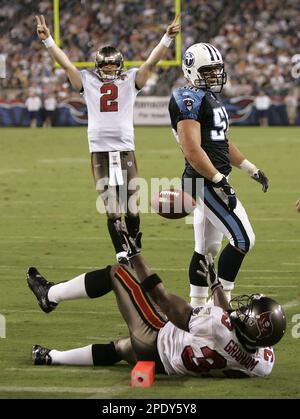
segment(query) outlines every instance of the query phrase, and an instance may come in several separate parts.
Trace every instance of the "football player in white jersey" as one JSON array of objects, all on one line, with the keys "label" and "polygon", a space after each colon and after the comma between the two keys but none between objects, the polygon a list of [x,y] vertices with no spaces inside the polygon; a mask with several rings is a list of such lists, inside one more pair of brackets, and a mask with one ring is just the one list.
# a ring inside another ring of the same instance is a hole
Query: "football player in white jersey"
[{"label": "football player in white jersey", "polygon": [[179,21],[179,15],[177,15],[158,44],[141,67],[123,71],[124,60],[121,52],[111,46],[104,47],[97,52],[94,71],[79,70],[74,66],[66,55],[55,43],[46,24],[44,16],[36,16],[37,26],[37,34],[44,44],[53,60],[59,64],[65,71],[73,87],[83,93],[88,109],[88,134],[89,150],[91,154],[92,168],[97,190],[103,199],[108,219],[108,228],[116,253],[117,261],[125,263],[127,255],[119,236],[116,232],[116,225],[121,219],[121,207],[125,208],[125,220],[127,228],[131,236],[139,240],[141,236],[139,232],[140,222],[137,205],[137,197],[138,186],[127,188],[130,181],[138,176],[134,151],[133,109],[136,96],[146,83],[157,63],[164,58],[170,45],[180,30]]},{"label": "football player in white jersey", "polygon": [[132,364],[140,360],[156,361],[156,372],[181,375],[204,376],[218,376],[230,378],[245,377],[262,377],[271,374],[275,359],[273,347],[283,336],[286,329],[286,319],[283,309],[276,301],[258,294],[236,297],[229,304],[213,265],[212,258],[201,261],[199,267],[199,275],[204,277],[210,286],[215,306],[205,305],[194,308],[178,296],[169,294],[166,290],[160,278],[147,267],[134,240],[130,238],[127,232],[123,232],[123,238],[127,242],[128,252],[134,271],[127,266],[120,264],[80,275],[70,281],[57,284],[48,282],[34,267],[29,268],[27,279],[28,285],[35,295],[42,310],[48,313],[53,310],[63,301],[84,298],[97,298],[113,290],[121,313],[129,328],[129,336],[104,344],[94,344],[66,351],[51,349],[36,345],[32,349],[32,360],[35,365],[90,365],[99,366],[112,365],[122,360]]},{"label": "football player in white jersey", "polygon": [[183,74],[186,80],[186,85],[174,90],[170,100],[169,107],[170,117],[173,131],[185,158],[185,167],[182,177],[184,190],[192,195],[202,208],[197,207],[194,212],[194,226],[195,248],[191,259],[189,271],[191,304],[196,306],[207,301],[208,293],[208,286],[196,273],[199,263],[210,252],[214,257],[221,251],[223,235],[227,238],[228,242],[221,252],[218,261],[218,272],[229,301],[238,274],[244,259],[255,243],[255,235],[244,206],[229,183],[229,177],[232,167],[236,167],[248,173],[250,177],[262,185],[263,192],[267,192],[269,184],[268,177],[243,155],[235,144],[228,140],[229,119],[219,94],[227,79],[222,56],[219,50],[213,45],[201,42],[190,46],[185,53],[182,63]]}]

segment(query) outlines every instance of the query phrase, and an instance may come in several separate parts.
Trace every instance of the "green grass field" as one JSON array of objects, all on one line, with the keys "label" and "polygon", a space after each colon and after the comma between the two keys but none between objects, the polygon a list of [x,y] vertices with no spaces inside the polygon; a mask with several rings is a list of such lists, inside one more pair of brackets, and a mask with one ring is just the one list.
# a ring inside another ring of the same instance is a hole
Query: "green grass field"
[{"label": "green grass field", "polygon": [[[295,211],[295,201],[300,195],[299,178],[300,128],[231,128],[230,136],[251,161],[264,170],[271,180],[268,194],[262,193],[259,185],[243,173],[235,170],[231,177],[231,181],[247,211],[256,233],[257,244],[245,260],[237,281],[236,294],[258,292],[264,293],[277,299],[285,306],[288,319],[288,329],[285,337],[276,347],[276,363],[270,378],[246,380],[204,379],[156,376],[154,385],[147,389],[131,389],[130,384],[130,367],[123,363],[113,367],[98,368],[36,367],[31,365],[30,354],[31,346],[36,343],[59,349],[68,349],[93,343],[106,342],[127,334],[126,326],[119,313],[112,293],[100,299],[66,302],[50,315],[42,313],[26,284],[25,276],[28,266],[36,265],[49,280],[58,281],[69,279],[83,272],[114,262],[114,254],[106,228],[105,216],[96,213],[96,194],[91,174],[85,128],[24,129],[2,128],[0,132],[1,156],[0,175],[1,207],[0,230],[0,313],[6,317],[6,339],[0,339],[0,398],[148,398],[300,398],[300,339],[292,338],[292,316],[300,311],[300,214]],[[186,225],[184,220],[165,220],[154,214],[142,214],[144,254],[149,263],[163,277],[168,289],[187,299],[189,290],[186,268],[193,250],[193,234],[191,225]],[[146,178],[182,176],[183,158],[168,128],[146,128],[136,128],[136,144],[140,175]]]}]

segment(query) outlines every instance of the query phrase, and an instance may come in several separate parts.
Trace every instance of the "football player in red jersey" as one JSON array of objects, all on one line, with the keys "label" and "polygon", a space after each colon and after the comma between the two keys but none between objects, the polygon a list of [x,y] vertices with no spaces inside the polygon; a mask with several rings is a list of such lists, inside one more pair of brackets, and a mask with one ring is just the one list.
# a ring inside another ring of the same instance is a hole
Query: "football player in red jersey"
[{"label": "football player in red jersey", "polygon": [[198,376],[218,376],[230,378],[267,376],[271,373],[275,359],[272,346],[282,338],[286,329],[286,319],[283,309],[276,301],[258,294],[240,296],[233,299],[229,305],[210,256],[200,262],[198,272],[208,283],[212,292],[215,306],[205,305],[194,308],[178,296],[168,293],[158,275],[151,271],[140,254],[140,250],[127,232],[123,231],[122,235],[128,247],[128,253],[134,270],[125,265],[120,264],[80,275],[70,281],[57,284],[51,283],[41,276],[35,267],[30,268],[27,275],[27,281],[30,288],[35,295],[42,310],[46,312],[52,311],[63,301],[84,298],[97,298],[111,291],[115,293],[119,309],[129,329],[129,336],[115,340],[106,344],[94,344],[66,351],[51,349],[36,345],[32,349],[32,360],[35,365],[92,365],[97,366],[112,365],[122,360],[132,364],[140,360],[156,361],[156,371],[161,373]]},{"label": "football player in red jersey", "polygon": [[134,188],[128,186],[131,180],[137,178],[137,169],[134,150],[135,150],[133,120],[133,109],[136,96],[146,83],[158,62],[165,57],[169,47],[180,30],[178,14],[168,27],[161,40],[152,51],[146,61],[138,68],[132,68],[127,71],[123,71],[124,61],[121,52],[111,46],[103,47],[97,52],[95,62],[95,70],[91,72],[86,70],[79,71],[62,50],[54,41],[47,26],[44,16],[36,16],[37,26],[37,33],[53,60],[59,64],[65,71],[72,86],[78,91],[83,93],[88,109],[88,139],[91,156],[92,168],[97,190],[104,202],[107,215],[108,228],[116,253],[117,261],[125,263],[127,259],[126,252],[119,236],[116,232],[116,222],[121,219],[121,207],[125,207],[125,220],[127,228],[131,236],[140,241],[140,220],[138,212],[136,194],[138,186]]}]

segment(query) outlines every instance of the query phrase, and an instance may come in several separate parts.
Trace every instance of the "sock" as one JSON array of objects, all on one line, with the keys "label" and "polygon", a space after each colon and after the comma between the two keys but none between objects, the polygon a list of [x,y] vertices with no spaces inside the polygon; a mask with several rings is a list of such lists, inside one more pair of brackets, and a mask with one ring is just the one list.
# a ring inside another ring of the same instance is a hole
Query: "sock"
[{"label": "sock", "polygon": [[69,281],[63,282],[55,285],[50,288],[47,296],[50,302],[59,303],[62,301],[70,300],[74,300],[84,298],[96,298],[106,294],[112,290],[111,284],[110,271],[111,267],[109,264],[106,268],[82,274]]},{"label": "sock", "polygon": [[234,288],[234,282],[232,282],[225,280],[224,279],[219,277],[219,279],[223,286],[223,290],[228,302],[230,302],[231,298],[231,292]]},{"label": "sock", "polygon": [[192,258],[190,262],[189,270],[190,290],[190,304],[194,307],[198,306],[202,306],[206,303],[208,296],[208,291],[209,289],[206,282],[202,277],[198,275],[196,271],[200,269],[200,264],[198,263],[202,260],[205,260],[205,256],[194,251]]},{"label": "sock", "polygon": [[134,238],[136,237],[138,232],[139,232],[140,226],[140,218],[138,214],[135,216],[125,216],[125,221],[127,229],[128,232],[130,236]]},{"label": "sock", "polygon": [[116,363],[121,361],[121,357],[117,354],[114,343],[110,342],[109,344],[96,344],[92,345],[92,350],[93,362],[94,366],[105,366],[112,365]]},{"label": "sock", "polygon": [[60,283],[53,286],[49,289],[48,294],[48,298],[50,302],[58,303],[62,301],[69,300],[73,300],[83,298],[87,298],[88,296],[86,291],[85,282],[85,274],[82,274],[69,281]]},{"label": "sock", "polygon": [[52,365],[67,365],[90,366],[94,366],[93,362],[92,347],[94,345],[89,345],[82,348],[78,348],[66,351],[51,350],[49,354],[52,359]]},{"label": "sock", "polygon": [[208,296],[208,292],[209,288],[207,287],[197,286],[190,284],[190,305],[191,303],[192,307],[201,306],[205,305],[207,301]]},{"label": "sock", "polygon": [[204,306],[207,302],[207,298],[205,297],[191,297],[190,300],[190,304],[193,308],[195,307]]},{"label": "sock", "polygon": [[220,278],[226,281],[233,283],[238,273],[243,260],[246,255],[239,251],[230,244],[228,244],[223,250],[220,255],[218,263],[218,274]]},{"label": "sock", "polygon": [[200,270],[200,263],[198,263],[202,260],[205,260],[205,256],[194,251],[189,267],[189,278],[190,284],[194,285],[195,286],[207,287],[207,285],[206,280],[202,278],[198,273],[197,275],[197,270]]}]

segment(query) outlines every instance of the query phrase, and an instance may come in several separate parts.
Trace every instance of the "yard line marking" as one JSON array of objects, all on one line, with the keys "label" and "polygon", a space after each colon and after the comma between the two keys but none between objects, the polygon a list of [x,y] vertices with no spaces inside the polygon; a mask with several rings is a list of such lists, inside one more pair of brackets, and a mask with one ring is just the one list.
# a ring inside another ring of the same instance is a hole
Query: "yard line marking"
[{"label": "yard line marking", "polygon": [[[75,237],[65,238],[61,236],[48,237],[42,236],[11,236],[7,238],[4,237],[0,240],[3,242],[9,242],[20,241],[31,242],[37,240],[46,241],[48,242],[52,240],[60,241],[64,242],[83,241],[109,241],[107,237]],[[176,242],[194,242],[194,240],[191,236],[191,238],[162,237],[164,238],[156,237],[145,237],[144,241],[157,241],[161,242],[162,241],[171,242],[175,241]],[[280,244],[285,243],[300,243],[300,239],[267,239],[265,240],[259,240],[258,244],[259,243],[276,243]],[[53,218],[57,218],[55,215]]]},{"label": "yard line marking", "polygon": [[296,223],[297,219],[298,218],[291,217],[293,218],[289,217],[291,218],[251,218],[252,221],[264,221],[262,222],[269,221],[273,221],[277,222],[278,221],[280,222],[295,221]]},{"label": "yard line marking", "polygon": [[289,302],[283,305],[283,306],[285,309],[290,308],[296,307],[300,306],[300,301],[298,300],[293,300]]},{"label": "yard line marking", "polygon": [[261,269],[241,269],[240,272],[260,272],[277,273],[300,273],[299,271],[283,270],[279,270]]},{"label": "yard line marking", "polygon": [[[99,266],[66,266],[60,267],[52,265],[43,265],[43,269],[56,269],[56,268],[60,270],[67,269],[73,269],[90,270],[95,270],[99,269]],[[0,270],[3,269],[11,269],[15,267],[12,265],[0,265]]]},{"label": "yard line marking", "polygon": [[[69,315],[81,315],[85,314],[92,315],[99,315],[107,314],[107,310],[103,310],[99,309],[98,311],[63,311],[65,310],[60,311],[60,314]],[[42,315],[42,310],[19,310],[5,309],[1,309],[1,313],[4,314],[10,314],[19,313],[32,314],[41,313]],[[110,307],[110,313],[112,313],[112,311],[118,312],[117,307]]]},{"label": "yard line marking", "polygon": [[78,366],[78,368],[63,366],[59,365],[55,366],[52,365],[51,368],[42,368],[42,369],[34,367],[24,368],[5,368],[4,371],[11,372],[37,372],[41,373],[50,372],[55,372],[55,373],[59,372],[66,373],[64,372],[73,373],[78,373],[80,374],[85,373],[89,374],[94,373],[100,374],[98,373],[103,373],[107,374],[111,372],[111,371],[107,369],[99,368],[96,369],[91,366],[92,367],[87,367],[83,368],[82,366]]},{"label": "yard line marking", "polygon": [[265,288],[298,288],[298,285],[258,285],[260,284],[249,285],[237,284],[237,287],[244,288],[256,288],[254,287]]},{"label": "yard line marking", "polygon": [[48,159],[42,159],[38,160],[38,163],[47,164],[54,164],[58,163],[61,164],[84,163],[88,163],[90,160],[86,158],[76,158],[66,157],[66,158]]},{"label": "yard line marking", "polygon": [[35,387],[23,386],[25,387],[19,386],[0,386],[0,392],[11,392],[15,393],[30,392],[35,393],[33,392],[42,393],[63,393],[86,394],[91,394],[89,393],[100,395],[111,395],[128,390],[128,386],[114,386],[101,388],[87,387]]},{"label": "yard line marking", "polygon": [[[259,269],[241,269],[240,272],[257,273],[279,273],[277,274],[286,273],[300,273],[299,271],[285,270],[277,270]],[[154,270],[161,271],[171,271],[177,272],[175,271],[181,272],[179,271],[184,271],[188,272],[188,269],[186,268],[163,268],[154,267],[150,268],[154,271]]]},{"label": "yard line marking", "polygon": [[[249,276],[243,277],[243,280],[264,280],[277,279],[281,279],[282,277],[282,275],[277,276],[277,277],[274,275],[270,276],[258,276],[252,277],[254,276]],[[299,280],[299,278],[297,277],[290,277],[287,279],[292,280]]]},{"label": "yard line marking", "polygon": [[[71,269],[94,270],[99,269],[99,265],[97,266],[85,266],[75,265],[67,266],[47,265],[43,265],[43,269],[49,269],[58,270]],[[282,274],[291,273],[300,274],[300,271],[296,270],[280,270],[260,269],[241,269],[240,272],[257,273],[273,273]],[[159,271],[182,272],[188,272],[188,268],[184,268],[180,267],[176,268],[170,268],[166,267],[166,268],[153,267],[150,269]],[[0,270],[11,269],[16,267],[13,265],[0,265]]]},{"label": "yard line marking", "polygon": [[300,262],[282,262],[281,265],[300,265]]},{"label": "yard line marking", "polygon": [[0,175],[6,174],[4,175],[8,174],[23,173],[27,171],[28,170],[22,169],[0,169]]}]

